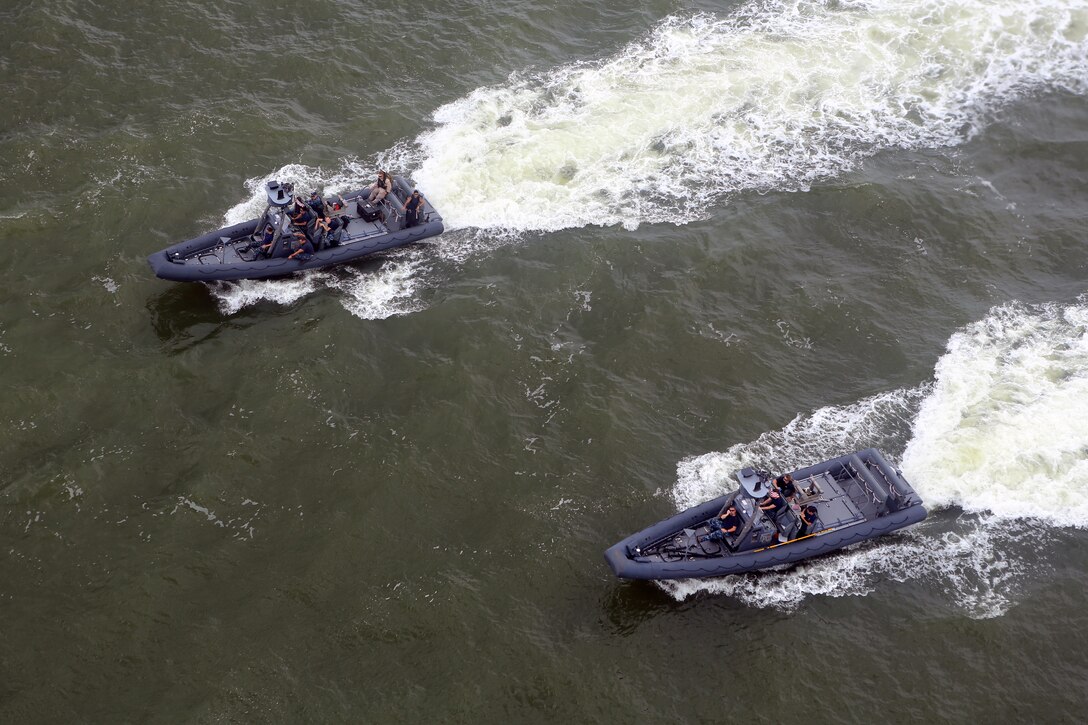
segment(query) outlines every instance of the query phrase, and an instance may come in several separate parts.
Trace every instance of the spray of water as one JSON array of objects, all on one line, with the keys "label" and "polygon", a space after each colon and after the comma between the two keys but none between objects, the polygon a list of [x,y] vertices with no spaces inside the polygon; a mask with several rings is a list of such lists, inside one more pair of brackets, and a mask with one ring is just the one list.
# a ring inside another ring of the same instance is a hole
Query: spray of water
[{"label": "spray of water", "polygon": [[332,271],[318,271],[285,279],[271,280],[244,280],[233,283],[212,283],[207,286],[217,300],[221,313],[229,315],[254,304],[265,303],[289,305],[319,290],[327,289],[338,291],[343,308],[360,319],[383,319],[394,316],[407,314],[423,308],[416,295],[427,261],[422,249],[408,249],[386,255],[383,263],[375,270],[365,270],[349,267]]}]

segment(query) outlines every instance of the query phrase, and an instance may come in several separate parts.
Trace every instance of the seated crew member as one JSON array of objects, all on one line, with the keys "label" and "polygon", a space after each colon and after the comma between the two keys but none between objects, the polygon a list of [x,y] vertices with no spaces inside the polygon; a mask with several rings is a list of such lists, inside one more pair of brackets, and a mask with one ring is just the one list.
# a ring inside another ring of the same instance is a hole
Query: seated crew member
[{"label": "seated crew member", "polygon": [[309,205],[304,202],[301,198],[296,198],[296,202],[293,208],[288,212],[292,223],[301,228],[305,228],[314,217]]},{"label": "seated crew member", "polygon": [[257,249],[259,253],[265,253],[270,247],[275,235],[274,227],[270,224],[265,227],[260,240],[253,240],[242,248],[242,251],[248,251],[253,249]]},{"label": "seated crew member", "polygon": [[314,251],[313,245],[304,233],[297,231],[294,233],[295,241],[295,249],[288,257],[288,259],[296,259],[300,262],[308,261],[313,255]]},{"label": "seated crew member", "polygon": [[796,497],[797,493],[796,487],[791,474],[787,473],[775,479],[774,484],[779,490],[781,494],[787,501],[791,501]]},{"label": "seated crew member", "polygon": [[340,246],[346,233],[346,222],[340,217],[335,217],[327,219],[329,230],[325,238],[325,243],[327,247]]},{"label": "seated crew member", "polygon": [[809,534],[813,525],[815,524],[818,514],[816,507],[810,504],[806,506],[802,509],[800,517],[801,521],[801,525],[798,531],[796,538],[800,538]]},{"label": "seated crew member", "polygon": [[333,229],[332,220],[327,216],[319,215],[314,225],[313,236],[313,243],[315,250],[319,251],[329,245],[330,235]]},{"label": "seated crew member", "polygon": [[784,500],[777,490],[772,489],[768,495],[759,501],[759,509],[776,521],[780,513],[786,505]]},{"label": "seated crew member", "polygon": [[414,190],[411,195],[402,207],[402,211],[406,212],[406,217],[405,228],[416,226],[421,220],[424,200],[418,190]]},{"label": "seated crew member", "polygon": [[740,519],[737,513],[735,506],[730,504],[726,511],[708,522],[709,527],[716,529],[700,540],[711,540],[726,543],[726,535],[735,536],[740,530]]},{"label": "seated crew member", "polygon": [[288,255],[291,245],[291,240],[286,234],[285,237],[280,239],[278,244],[270,243],[261,247],[260,254],[265,257],[272,257],[274,252],[276,257],[283,257]]},{"label": "seated crew member", "polygon": [[376,181],[365,188],[369,191],[367,201],[371,203],[377,203],[383,200],[392,190],[392,179],[385,171],[379,170]]},{"label": "seated crew member", "polygon": [[317,190],[311,192],[310,197],[307,203],[317,217],[328,216],[328,205],[324,199],[319,194]]}]

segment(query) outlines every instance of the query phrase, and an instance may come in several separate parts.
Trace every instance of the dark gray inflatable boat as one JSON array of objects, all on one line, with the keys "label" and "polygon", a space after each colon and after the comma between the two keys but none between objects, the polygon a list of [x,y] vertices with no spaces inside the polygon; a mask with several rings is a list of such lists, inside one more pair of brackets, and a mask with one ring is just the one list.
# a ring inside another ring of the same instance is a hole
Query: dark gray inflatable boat
[{"label": "dark gray inflatable boat", "polygon": [[[794,471],[792,475],[797,496],[773,518],[757,505],[774,486],[771,475],[748,467],[737,473],[740,489],[690,509],[624,539],[605,551],[605,559],[620,578],[652,580],[710,577],[741,573],[796,562],[895,531],[923,520],[927,514],[918,495],[877,449],[868,449]],[[717,527],[712,524],[732,505],[740,519],[735,534],[722,534],[719,541],[709,537]],[[812,505],[817,515],[808,530],[800,536],[803,510]]]},{"label": "dark gray inflatable boat", "polygon": [[[217,230],[172,246],[149,256],[148,263],[159,278],[176,281],[206,281],[267,278],[354,261],[368,255],[417,242],[441,234],[444,230],[442,218],[426,199],[414,225],[401,208],[415,189],[402,177],[392,177],[393,190],[377,205],[366,204],[366,189],[324,199],[338,228],[334,234],[317,233],[312,223],[304,231],[315,243],[315,252],[303,262],[301,258],[287,259],[296,228],[288,215],[296,199],[292,185],[273,181],[267,184],[268,206],[259,218]],[[272,225],[271,239],[265,239],[265,230]],[[266,250],[262,242],[271,244]]]}]

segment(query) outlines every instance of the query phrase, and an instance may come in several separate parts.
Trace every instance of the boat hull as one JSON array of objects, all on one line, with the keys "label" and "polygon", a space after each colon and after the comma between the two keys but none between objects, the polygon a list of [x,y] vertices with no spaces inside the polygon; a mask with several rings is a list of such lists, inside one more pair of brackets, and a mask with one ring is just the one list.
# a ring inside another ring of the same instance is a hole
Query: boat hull
[{"label": "boat hull", "polygon": [[652,580],[715,577],[748,572],[793,563],[884,535],[917,523],[925,519],[927,512],[923,506],[917,505],[872,521],[864,521],[841,529],[823,532],[804,539],[756,551],[743,553],[717,559],[699,559],[675,562],[640,562],[630,557],[629,553],[641,542],[663,537],[672,531],[694,525],[716,514],[727,497],[721,497],[699,515],[691,517],[690,523],[681,526],[683,514],[651,527],[612,546],[605,553],[605,559],[617,576],[625,579]]},{"label": "boat hull", "polygon": [[[628,579],[655,580],[725,576],[790,564],[884,535],[925,520],[927,512],[913,490],[896,469],[876,449],[867,449],[792,472],[796,482],[826,475],[845,466],[866,470],[867,495],[872,497],[873,506],[880,504],[878,512],[855,521],[829,527],[807,536],[779,544],[719,555],[706,555],[696,549],[669,560],[641,550],[653,551],[655,543],[684,534],[689,535],[722,510],[723,506],[739,494],[730,493],[691,508],[629,536],[606,550],[604,557],[616,576]],[[889,495],[889,489],[895,493],[896,499]]]},{"label": "boat hull", "polygon": [[252,221],[219,230],[178,244],[150,255],[147,261],[155,275],[165,280],[203,282],[271,278],[324,267],[352,262],[373,254],[416,243],[444,232],[443,222],[436,221],[318,251],[309,260],[302,262],[292,259],[282,258],[195,265],[173,262],[178,255],[187,256],[199,249],[208,247],[223,236],[234,238],[252,234],[258,221]]}]

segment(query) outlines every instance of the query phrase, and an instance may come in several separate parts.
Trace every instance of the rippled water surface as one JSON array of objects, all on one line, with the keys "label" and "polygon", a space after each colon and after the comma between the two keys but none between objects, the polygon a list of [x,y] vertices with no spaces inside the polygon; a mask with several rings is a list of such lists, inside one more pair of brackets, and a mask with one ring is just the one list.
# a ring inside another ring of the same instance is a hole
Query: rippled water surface
[{"label": "rippled water surface", "polygon": [[[166,2],[148,6],[44,0],[9,9],[0,33],[0,243],[0,370],[0,720],[14,722],[702,722],[726,720],[1079,722],[1088,700],[1088,422],[1088,255],[1084,230],[1088,177],[1088,3],[1069,0],[980,0],[580,3],[287,4]],[[791,568],[717,580],[634,584],[615,581],[600,555],[616,539],[726,490],[737,467],[794,468],[874,444],[887,451],[927,502],[931,516],[916,528]],[[412,177],[449,222],[443,237],[351,266],[280,280],[179,286],[153,278],[145,257],[171,243],[257,215],[267,179],[333,191],[357,187],[379,164]]]}]

